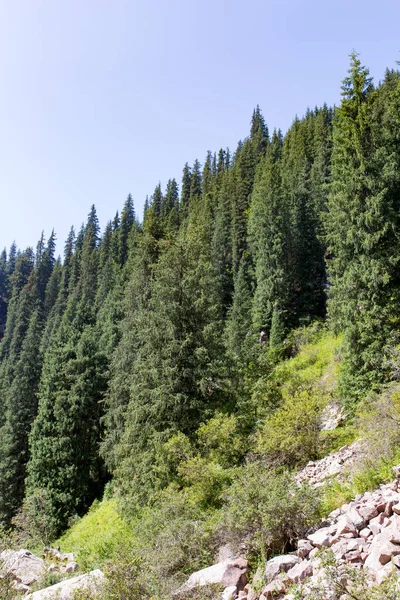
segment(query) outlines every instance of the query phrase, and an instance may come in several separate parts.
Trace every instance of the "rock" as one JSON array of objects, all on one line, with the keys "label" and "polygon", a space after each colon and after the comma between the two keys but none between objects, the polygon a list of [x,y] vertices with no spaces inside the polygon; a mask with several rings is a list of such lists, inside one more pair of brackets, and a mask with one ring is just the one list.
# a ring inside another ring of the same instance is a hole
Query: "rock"
[{"label": "rock", "polygon": [[[378,515],[378,510],[375,504],[370,503],[366,503],[366,504],[360,507],[357,511],[364,521],[365,522],[369,522],[370,520]],[[355,525],[357,526],[356,522]],[[365,524],[364,522],[363,525]]]},{"label": "rock", "polygon": [[398,504],[392,504],[392,510],[395,514],[400,515],[400,503],[396,503]]},{"label": "rock", "polygon": [[237,596],[237,590],[236,586],[229,586],[224,589],[224,590],[222,594],[221,600],[234,600]]},{"label": "rock", "polygon": [[348,533],[352,533],[353,535],[357,535],[357,531],[355,526],[352,520],[347,517],[347,515],[343,515],[339,520],[337,524],[337,535],[339,536]]},{"label": "rock", "polygon": [[287,577],[289,581],[293,584],[300,583],[313,574],[313,566],[311,562],[305,560],[300,563],[296,565],[287,572]]},{"label": "rock", "polygon": [[332,541],[332,537],[329,532],[329,527],[325,527],[318,530],[314,533],[308,536],[307,538],[316,548],[327,547],[331,545]]},{"label": "rock", "polygon": [[256,600],[257,596],[257,595],[253,587],[248,584],[244,587],[244,591],[246,592],[247,596],[247,600]]},{"label": "rock", "polygon": [[359,533],[360,537],[364,539],[367,539],[372,533],[370,529],[368,528],[363,528]]},{"label": "rock", "polygon": [[191,590],[197,587],[214,584],[221,584],[225,588],[235,586],[238,591],[243,589],[247,583],[248,563],[245,559],[239,558],[238,559],[225,561],[216,564],[196,572],[192,574],[183,586],[179,589],[177,593]]},{"label": "rock", "polygon": [[230,544],[226,544],[222,546],[221,546],[218,551],[217,561],[218,563],[223,562],[229,560],[233,560],[235,559],[235,555]]},{"label": "rock", "polygon": [[278,596],[284,594],[286,591],[286,587],[283,581],[278,578],[272,582],[267,585],[264,589],[262,593],[267,600],[274,600]]},{"label": "rock", "polygon": [[340,423],[344,417],[344,412],[342,407],[337,403],[331,403],[324,408],[321,414],[321,426],[320,424],[321,431],[332,431],[337,428]]},{"label": "rock", "polygon": [[381,569],[376,573],[376,577],[375,578],[378,585],[382,584],[392,573],[393,569],[392,565],[390,563],[388,564],[387,564]]},{"label": "rock", "polygon": [[395,501],[391,500],[386,503],[384,511],[384,516],[389,517],[391,517],[393,513],[393,506],[394,502]]},{"label": "rock", "polygon": [[305,558],[312,551],[313,547],[312,543],[308,540],[299,540],[298,542],[298,546],[297,555],[301,558]]},{"label": "rock", "polygon": [[391,561],[392,556],[400,555],[400,546],[394,544],[390,542],[386,542],[383,546],[380,547],[379,552],[379,560],[382,565],[386,564]]},{"label": "rock", "polygon": [[65,567],[65,572],[68,573],[75,573],[78,569],[78,564],[75,562],[69,562],[71,563],[67,563]]},{"label": "rock", "polygon": [[361,514],[362,507],[356,510],[355,508],[350,509],[346,514],[346,517],[352,521],[356,529],[359,530],[365,527],[367,519],[366,521],[365,517]]},{"label": "rock", "polygon": [[283,556],[278,556],[271,559],[266,563],[265,570],[265,579],[267,584],[277,578],[280,573],[289,571],[293,567],[301,561],[297,556],[291,555],[281,555]]},{"label": "rock", "polygon": [[0,553],[0,569],[13,577],[21,583],[28,586],[39,579],[46,572],[46,566],[44,561],[27,550],[22,549],[17,551],[7,550]]},{"label": "rock", "polygon": [[105,577],[101,570],[97,569],[89,573],[73,578],[67,579],[57,584],[31,594],[26,596],[26,600],[54,600],[55,598],[58,600],[72,600],[76,596],[76,592],[81,591],[96,593],[101,591],[101,589],[105,581]]},{"label": "rock", "polygon": [[13,586],[15,590],[24,594],[25,595],[30,592],[30,587],[22,583],[15,583]]},{"label": "rock", "polygon": [[397,465],[392,468],[392,472],[393,471],[395,477],[398,479],[400,478],[400,465]]}]

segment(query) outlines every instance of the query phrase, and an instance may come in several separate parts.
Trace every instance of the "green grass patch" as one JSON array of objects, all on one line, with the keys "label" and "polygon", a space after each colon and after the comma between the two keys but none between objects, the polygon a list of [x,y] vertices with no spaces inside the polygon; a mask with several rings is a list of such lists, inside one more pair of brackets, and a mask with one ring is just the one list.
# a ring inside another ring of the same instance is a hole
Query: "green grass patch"
[{"label": "green grass patch", "polygon": [[273,378],[281,382],[282,388],[282,394],[285,399],[292,395],[301,388],[306,388],[318,386],[327,391],[333,391],[338,380],[339,362],[336,358],[340,344],[340,338],[324,331],[317,340],[300,347],[299,353],[294,357],[277,365]]},{"label": "green grass patch", "polygon": [[131,534],[130,528],[118,512],[116,500],[110,500],[96,501],[87,514],[70,528],[54,545],[60,546],[62,552],[73,552],[78,554],[78,562],[83,569],[94,569],[102,566],[106,560],[112,560],[118,553],[118,549],[130,540]]}]

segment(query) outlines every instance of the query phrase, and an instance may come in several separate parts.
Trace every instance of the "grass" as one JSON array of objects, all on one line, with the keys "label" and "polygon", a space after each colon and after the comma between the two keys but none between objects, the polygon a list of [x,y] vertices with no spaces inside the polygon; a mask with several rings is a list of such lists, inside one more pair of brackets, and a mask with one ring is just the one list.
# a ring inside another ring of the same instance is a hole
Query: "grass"
[{"label": "grass", "polygon": [[338,381],[339,362],[336,358],[341,339],[340,338],[324,331],[323,331],[317,339],[301,347],[299,353],[294,357],[277,365],[274,375],[274,379],[282,382],[282,394],[285,399],[301,388],[319,386],[326,392],[333,392]]},{"label": "grass", "polygon": [[62,552],[75,552],[78,556],[78,561],[83,570],[101,568],[106,560],[110,560],[117,555],[119,548],[130,539],[131,533],[130,529],[117,510],[117,504],[115,500],[110,499],[100,502],[96,501],[86,515],[71,527],[54,545],[60,546]]}]

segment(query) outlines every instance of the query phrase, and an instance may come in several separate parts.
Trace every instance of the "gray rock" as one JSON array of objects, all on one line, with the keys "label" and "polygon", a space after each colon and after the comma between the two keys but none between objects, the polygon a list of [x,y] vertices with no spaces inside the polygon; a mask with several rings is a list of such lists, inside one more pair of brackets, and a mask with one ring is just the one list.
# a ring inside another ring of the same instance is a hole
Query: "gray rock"
[{"label": "gray rock", "polygon": [[298,546],[297,555],[301,558],[305,558],[312,551],[313,547],[312,543],[308,540],[299,540],[298,542]]},{"label": "gray rock", "polygon": [[301,561],[297,556],[291,555],[281,555],[283,556],[278,556],[271,559],[266,563],[265,570],[265,579],[267,584],[277,578],[280,573],[289,571],[293,567]]},{"label": "gray rock", "polygon": [[221,584],[225,588],[235,586],[238,591],[243,589],[247,583],[248,563],[245,559],[239,558],[235,560],[229,560],[221,562],[196,572],[192,574],[189,578],[177,592],[177,593],[191,590],[197,587],[214,584]]},{"label": "gray rock", "polygon": [[101,591],[105,581],[105,577],[101,570],[97,569],[89,573],[73,578],[65,580],[57,584],[35,592],[27,596],[25,600],[73,600],[74,597],[77,591],[83,591],[95,593]]},{"label": "gray rock", "polygon": [[222,594],[221,600],[234,600],[237,596],[237,590],[236,586],[232,585],[234,586],[229,586],[225,588]]},{"label": "gray rock", "polygon": [[305,560],[300,563],[296,565],[291,569],[287,573],[287,577],[289,581],[293,584],[300,583],[313,574],[313,566],[311,562]]},{"label": "gray rock", "polygon": [[28,586],[39,579],[46,571],[46,566],[44,561],[27,550],[22,549],[17,551],[7,550],[0,553],[0,570],[10,575],[15,579],[24,585]]},{"label": "gray rock", "polygon": [[308,536],[307,538],[314,546],[318,548],[325,547],[329,547],[332,542],[332,537],[329,531],[330,527],[325,527],[318,530],[314,533]]}]

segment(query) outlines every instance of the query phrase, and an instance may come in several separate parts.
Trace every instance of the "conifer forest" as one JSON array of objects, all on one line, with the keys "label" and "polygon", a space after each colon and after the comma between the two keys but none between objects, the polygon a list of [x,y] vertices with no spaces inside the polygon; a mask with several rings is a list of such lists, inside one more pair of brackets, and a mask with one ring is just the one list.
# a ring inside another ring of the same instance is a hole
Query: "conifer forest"
[{"label": "conifer forest", "polygon": [[[324,513],[313,489],[300,495],[291,492],[291,472],[355,439],[361,412],[370,414],[365,398],[378,398],[396,386],[400,371],[400,71],[387,69],[381,82],[373,82],[357,54],[352,53],[339,107],[311,107],[303,117],[295,117],[288,131],[271,130],[259,106],[254,109],[247,135],[232,149],[213,150],[183,168],[182,179],[157,185],[146,201],[143,217],[136,214],[132,195],[101,231],[94,204],[84,226],[70,230],[61,259],[56,254],[56,232],[43,233],[35,248],[12,245],[0,254],[0,530],[3,536],[31,535],[36,543],[54,543],[96,506],[109,502],[126,525],[119,541],[129,545],[132,596],[109,592],[108,598],[164,598],[193,571],[212,563],[213,552],[223,543],[246,544],[252,557],[292,549],[300,527]],[[344,409],[347,421],[333,434],[322,436],[315,425],[325,404],[334,397]],[[314,348],[313,360],[299,368],[303,348]],[[275,509],[279,498],[283,514]]]}]

